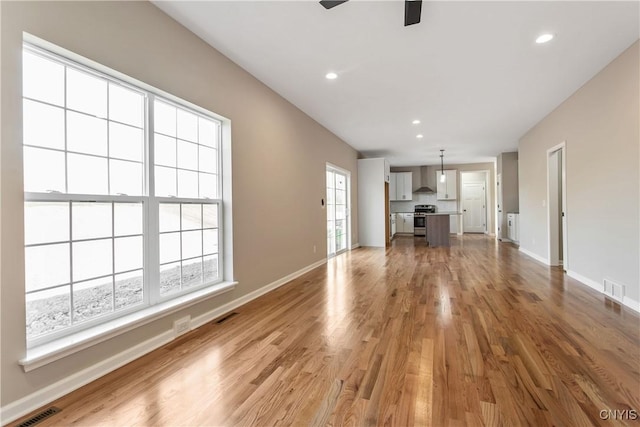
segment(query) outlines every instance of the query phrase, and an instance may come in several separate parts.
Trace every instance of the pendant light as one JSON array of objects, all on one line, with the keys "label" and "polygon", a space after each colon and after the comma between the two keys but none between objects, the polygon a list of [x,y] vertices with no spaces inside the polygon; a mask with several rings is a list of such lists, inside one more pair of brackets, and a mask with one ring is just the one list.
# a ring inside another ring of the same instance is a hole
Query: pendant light
[{"label": "pendant light", "polygon": [[440,182],[443,183],[444,183],[446,179],[446,175],[444,174],[443,163],[443,157],[444,149],[439,150],[441,151],[440,157],[441,159],[441,171]]}]

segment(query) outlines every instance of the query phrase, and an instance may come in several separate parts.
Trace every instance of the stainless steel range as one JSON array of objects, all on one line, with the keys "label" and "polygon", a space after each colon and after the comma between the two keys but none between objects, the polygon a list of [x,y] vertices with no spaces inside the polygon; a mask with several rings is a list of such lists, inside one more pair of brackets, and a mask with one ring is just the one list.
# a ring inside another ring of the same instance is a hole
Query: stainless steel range
[{"label": "stainless steel range", "polygon": [[416,205],[414,209],[414,236],[426,236],[426,213],[436,213],[436,205]]}]

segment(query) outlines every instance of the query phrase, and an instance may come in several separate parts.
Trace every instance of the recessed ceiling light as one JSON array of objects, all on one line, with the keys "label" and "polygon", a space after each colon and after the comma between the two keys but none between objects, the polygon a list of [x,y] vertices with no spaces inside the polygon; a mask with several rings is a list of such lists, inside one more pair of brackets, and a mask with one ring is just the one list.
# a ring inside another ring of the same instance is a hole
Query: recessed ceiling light
[{"label": "recessed ceiling light", "polygon": [[413,120],[412,123],[412,124],[417,125],[415,124],[419,124],[421,123],[420,120],[416,119],[417,120]]},{"label": "recessed ceiling light", "polygon": [[334,72],[330,72],[326,74],[325,77],[330,80],[336,79],[339,76]]},{"label": "recessed ceiling light", "polygon": [[423,135],[422,134],[418,134],[416,137],[420,139],[421,138],[423,138]]},{"label": "recessed ceiling light", "polygon": [[554,38],[554,35],[549,33],[545,33],[547,34],[543,34],[537,37],[536,42],[536,43],[541,44],[546,43],[548,42]]}]

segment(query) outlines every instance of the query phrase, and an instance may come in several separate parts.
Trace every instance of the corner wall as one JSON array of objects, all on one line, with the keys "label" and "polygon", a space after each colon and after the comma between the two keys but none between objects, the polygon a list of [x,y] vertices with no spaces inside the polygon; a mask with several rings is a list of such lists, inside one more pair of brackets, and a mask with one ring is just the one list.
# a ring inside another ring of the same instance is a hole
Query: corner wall
[{"label": "corner wall", "polygon": [[520,248],[543,260],[549,260],[547,207],[542,204],[547,198],[547,149],[566,141],[566,161],[568,256],[568,273],[593,287],[601,287],[604,278],[626,285],[629,305],[638,307],[640,299],[640,177],[639,173],[640,157],[640,83],[640,42],[636,42],[521,138],[519,144]]},{"label": "corner wall", "polygon": [[[333,134],[148,2],[18,2],[1,1],[1,77],[0,119],[3,125],[0,131],[1,234],[0,319],[1,373],[0,404],[3,408],[102,364],[138,345],[171,330],[173,320],[188,314],[197,318],[318,262],[326,258],[326,212],[319,203],[325,196],[325,170],[327,161],[351,172],[352,242],[357,243],[357,152]],[[21,112],[21,60],[23,31],[45,40],[226,117],[232,121],[233,221],[234,272],[238,285],[233,292],[215,297],[28,373],[17,364],[26,352],[25,328]]]}]

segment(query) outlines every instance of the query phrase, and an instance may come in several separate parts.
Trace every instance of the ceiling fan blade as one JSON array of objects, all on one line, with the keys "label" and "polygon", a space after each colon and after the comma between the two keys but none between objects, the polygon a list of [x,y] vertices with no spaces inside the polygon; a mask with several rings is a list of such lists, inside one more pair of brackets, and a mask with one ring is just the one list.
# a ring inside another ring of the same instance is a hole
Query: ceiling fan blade
[{"label": "ceiling fan blade", "polygon": [[341,4],[349,0],[321,0],[320,3],[321,5],[327,9],[330,9]]},{"label": "ceiling fan blade", "polygon": [[405,0],[405,20],[404,25],[407,26],[419,23],[421,18],[421,12],[422,0]]}]

